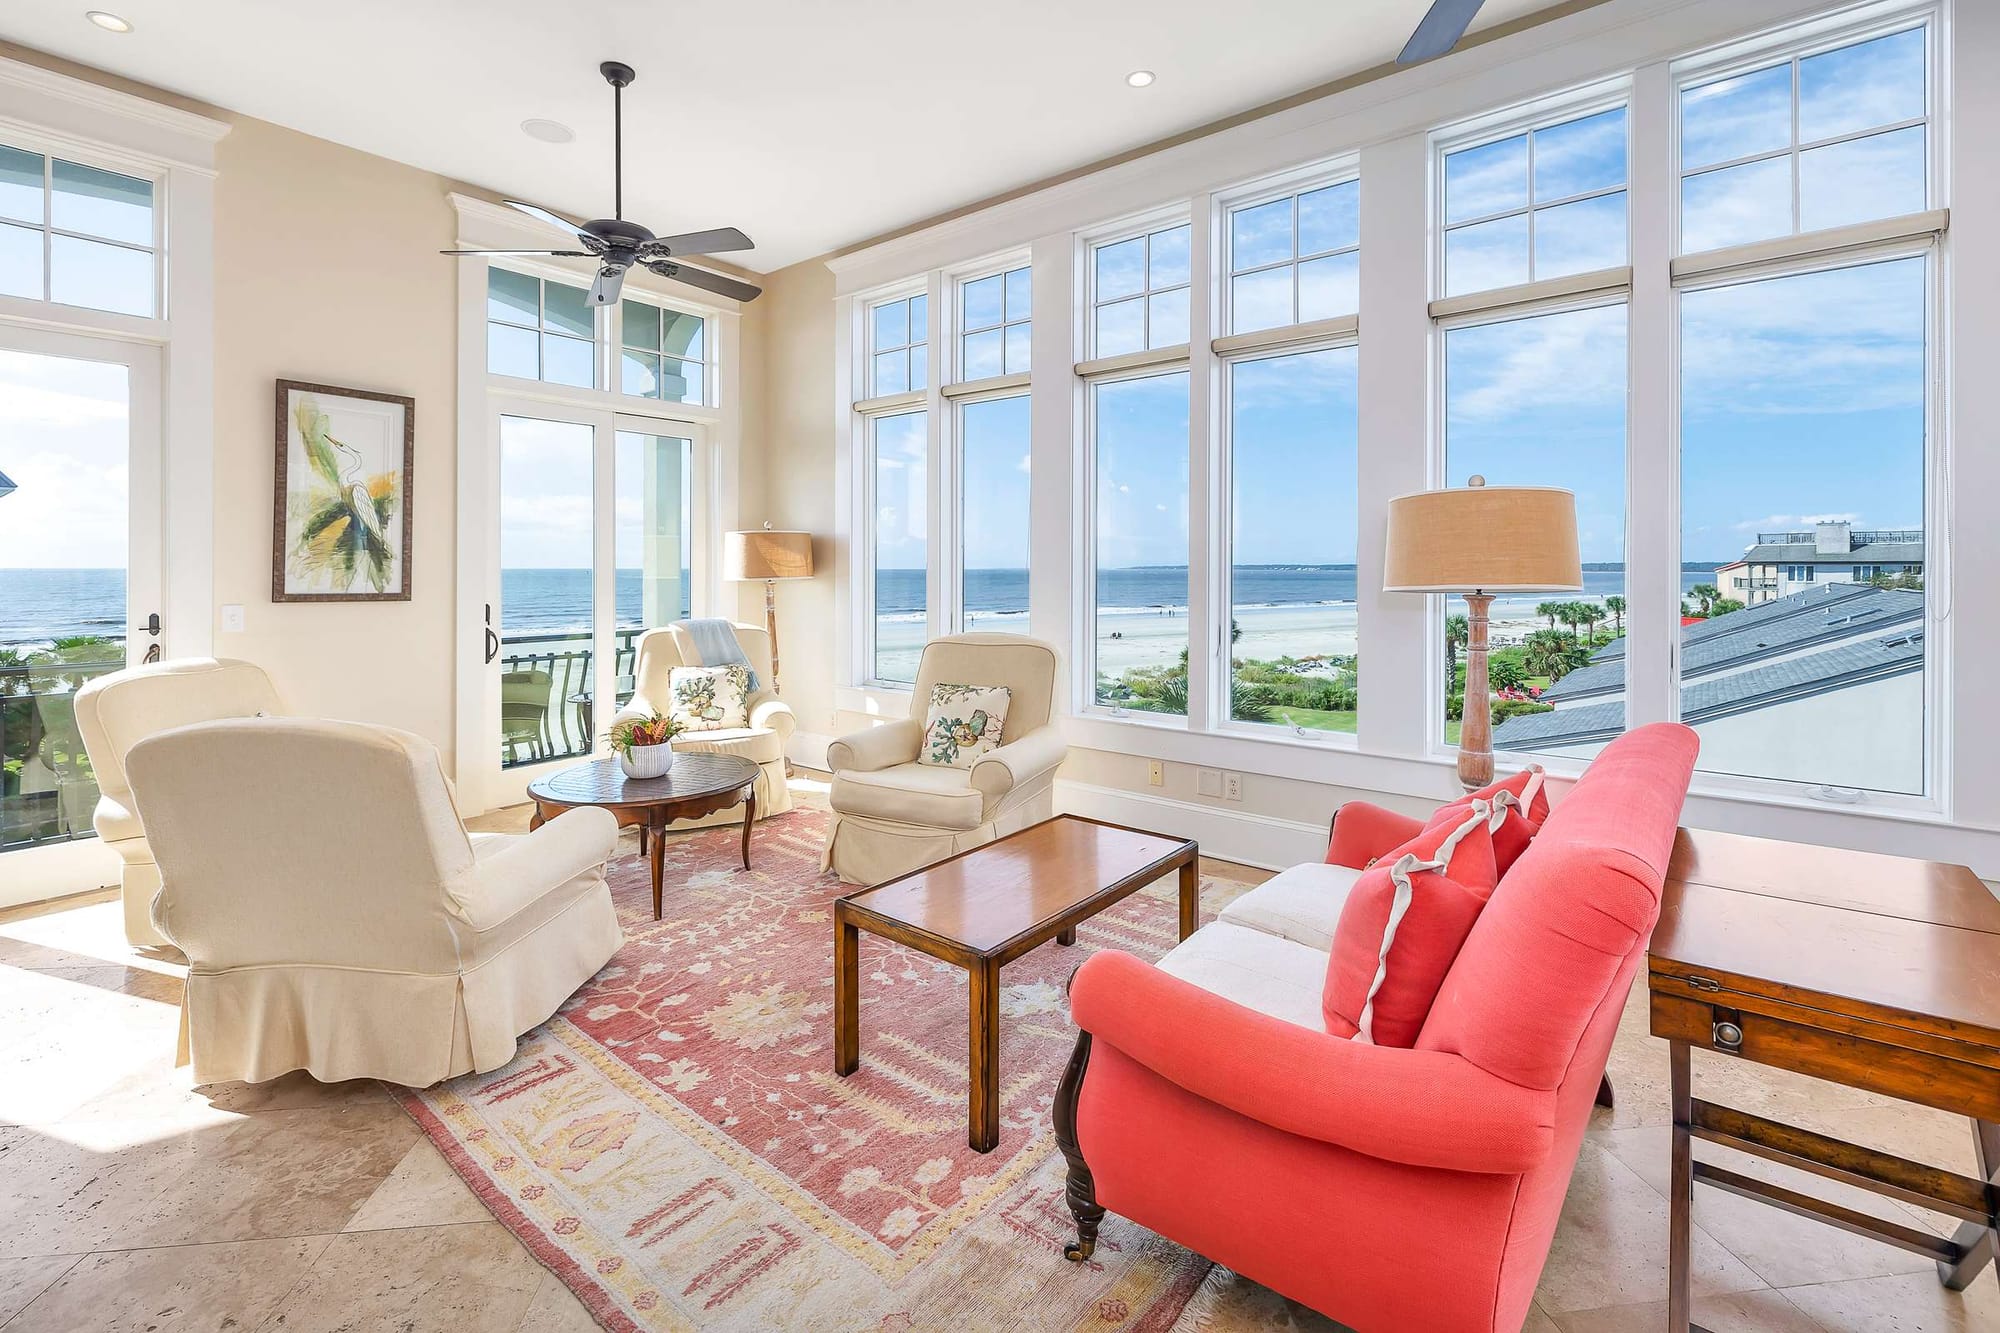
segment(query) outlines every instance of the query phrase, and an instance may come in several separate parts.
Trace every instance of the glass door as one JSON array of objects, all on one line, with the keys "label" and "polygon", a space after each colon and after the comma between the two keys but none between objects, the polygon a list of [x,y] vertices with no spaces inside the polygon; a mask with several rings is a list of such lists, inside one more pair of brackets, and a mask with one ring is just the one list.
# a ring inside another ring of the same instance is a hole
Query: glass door
[{"label": "glass door", "polygon": [[38,898],[107,884],[102,858],[75,854],[90,840],[98,789],[76,725],[73,695],[90,679],[164,654],[168,629],[161,619],[162,562],[160,497],[159,358],[156,348],[77,336],[0,328],[0,877],[18,886],[34,882]]}]

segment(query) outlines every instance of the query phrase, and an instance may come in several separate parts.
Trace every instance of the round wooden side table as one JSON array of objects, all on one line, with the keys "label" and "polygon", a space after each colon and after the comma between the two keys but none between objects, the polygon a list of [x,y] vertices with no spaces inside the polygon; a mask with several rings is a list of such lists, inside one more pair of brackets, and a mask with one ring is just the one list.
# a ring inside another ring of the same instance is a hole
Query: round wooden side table
[{"label": "round wooden side table", "polygon": [[567,768],[529,784],[528,793],[536,808],[529,829],[537,828],[563,811],[585,805],[608,809],[622,826],[638,826],[646,838],[650,864],[654,919],[662,918],[663,835],[668,824],[678,819],[694,818],[741,803],[744,807],[742,858],[744,869],[750,868],[750,839],[756,816],[755,784],[760,766],[741,756],[679,751],[668,774],[658,778],[634,779],[625,776],[616,758],[596,759]]}]

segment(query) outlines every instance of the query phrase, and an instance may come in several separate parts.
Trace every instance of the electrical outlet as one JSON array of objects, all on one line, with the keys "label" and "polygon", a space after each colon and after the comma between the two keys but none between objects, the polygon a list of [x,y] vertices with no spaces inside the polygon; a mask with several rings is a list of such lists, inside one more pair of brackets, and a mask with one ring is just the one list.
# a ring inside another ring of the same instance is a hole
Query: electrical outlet
[{"label": "electrical outlet", "polygon": [[239,633],[245,631],[245,613],[244,606],[240,604],[226,604],[221,607],[221,628],[224,632]]},{"label": "electrical outlet", "polygon": [[1148,777],[1149,786],[1161,788],[1164,784],[1164,765],[1162,760],[1152,759],[1149,764]]},{"label": "electrical outlet", "polygon": [[1217,770],[1206,768],[1197,768],[1197,795],[1218,798],[1222,796],[1222,774]]},{"label": "electrical outlet", "polygon": [[1240,802],[1242,798],[1242,777],[1239,773],[1230,772],[1223,775],[1223,793],[1226,800]]}]

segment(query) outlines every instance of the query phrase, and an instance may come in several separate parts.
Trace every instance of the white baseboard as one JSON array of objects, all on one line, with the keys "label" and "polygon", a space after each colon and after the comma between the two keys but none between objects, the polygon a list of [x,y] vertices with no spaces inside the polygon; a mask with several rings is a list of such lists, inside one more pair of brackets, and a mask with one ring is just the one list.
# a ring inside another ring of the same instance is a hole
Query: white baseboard
[{"label": "white baseboard", "polygon": [[828,771],[827,750],[836,738],[828,735],[813,732],[795,731],[786,746],[786,757],[795,765],[820,771]]},{"label": "white baseboard", "polygon": [[1296,864],[1324,860],[1327,842],[1327,827],[1147,794],[1060,779],[1055,783],[1055,803],[1057,810],[1173,836],[1195,839],[1204,855],[1258,868],[1279,870]]}]

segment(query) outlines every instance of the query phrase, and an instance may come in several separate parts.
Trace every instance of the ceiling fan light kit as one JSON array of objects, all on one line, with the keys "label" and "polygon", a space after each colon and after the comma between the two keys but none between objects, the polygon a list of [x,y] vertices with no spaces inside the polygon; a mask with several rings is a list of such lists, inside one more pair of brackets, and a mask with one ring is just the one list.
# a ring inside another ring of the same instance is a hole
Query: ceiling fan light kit
[{"label": "ceiling fan light kit", "polygon": [[598,69],[614,92],[614,216],[577,223],[538,206],[508,199],[507,206],[573,235],[579,249],[445,250],[445,255],[532,256],[596,259],[599,267],[587,297],[591,306],[609,306],[619,300],[626,274],[635,265],[664,278],[747,303],[762,293],[757,286],[681,263],[687,257],[754,249],[751,239],[734,227],[662,236],[622,217],[622,92],[637,78],[633,68],[621,62],[605,61]]}]

